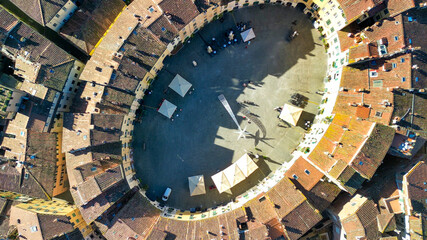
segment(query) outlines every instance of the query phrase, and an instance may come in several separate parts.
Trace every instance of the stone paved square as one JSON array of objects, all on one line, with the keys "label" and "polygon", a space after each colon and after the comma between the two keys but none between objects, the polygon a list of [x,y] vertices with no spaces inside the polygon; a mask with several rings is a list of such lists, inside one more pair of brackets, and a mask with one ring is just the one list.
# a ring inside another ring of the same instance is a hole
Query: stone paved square
[{"label": "stone paved square", "polygon": [[[277,6],[267,6],[263,9],[257,6],[241,9],[224,15],[224,22],[214,21],[201,30],[176,54],[165,59],[165,66],[152,85],[152,94],[146,96],[142,105],[146,105],[141,123],[136,124],[134,134],[134,157],[137,176],[143,184],[148,185],[147,197],[158,201],[167,187],[172,188],[172,193],[166,205],[182,209],[199,207],[206,208],[225,203],[248,190],[281,165],[291,159],[291,153],[302,139],[304,131],[301,127],[289,127],[277,118],[279,114],[274,108],[288,102],[292,94],[299,93],[308,98],[303,118],[316,114],[321,97],[314,92],[323,89],[323,80],[326,71],[327,57],[318,32],[307,17],[301,12],[291,7]],[[230,192],[219,193],[216,189],[208,189],[213,183],[211,176],[227,167],[241,157],[247,150],[267,158],[256,162],[259,168],[248,178],[232,188]],[[225,39],[224,33],[238,22],[249,22],[257,37],[248,45],[242,42],[220,50],[213,58],[206,53],[206,44],[213,37],[219,40]],[[191,95],[187,95],[183,98],[167,87],[177,73],[192,84],[195,90]],[[236,116],[242,129],[246,127],[250,135],[245,139],[237,140],[237,128],[218,98],[220,94],[224,94]],[[187,178],[196,175],[204,175],[207,194],[190,197]],[[159,105],[164,98],[178,106],[172,121],[163,116],[155,110]],[[242,117],[243,108],[256,115],[265,127],[267,133],[264,138],[256,124],[250,123]],[[290,42],[286,39],[293,26],[300,35]],[[252,101],[255,105],[241,104],[245,101]],[[197,67],[193,66],[192,61],[197,61]],[[296,26],[291,23],[298,19]],[[242,86],[250,81],[247,87]]]}]

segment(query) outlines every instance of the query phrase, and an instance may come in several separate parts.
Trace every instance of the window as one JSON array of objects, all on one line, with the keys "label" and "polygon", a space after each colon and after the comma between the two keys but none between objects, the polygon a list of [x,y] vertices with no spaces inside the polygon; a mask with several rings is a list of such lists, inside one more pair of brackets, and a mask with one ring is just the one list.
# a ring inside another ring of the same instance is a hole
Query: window
[{"label": "window", "polygon": [[378,77],[378,73],[375,71],[370,71],[369,76],[372,77]]},{"label": "window", "polygon": [[401,63],[404,63],[405,61],[405,59],[403,58],[401,58]]},{"label": "window", "polygon": [[56,14],[56,17],[59,18],[61,16],[58,14]]},{"label": "window", "polygon": [[71,215],[74,217],[76,217],[76,214],[74,213]]},{"label": "window", "polygon": [[292,176],[295,180],[298,179],[298,176],[294,174]]},{"label": "window", "polygon": [[378,110],[375,115],[377,117],[382,117],[382,112],[378,112]]},{"label": "window", "polygon": [[392,63],[392,68],[396,68],[397,66],[397,64],[396,63]]},{"label": "window", "polygon": [[77,68],[78,72],[81,68],[79,65]]},{"label": "window", "polygon": [[98,67],[96,67],[95,70],[99,72],[102,72],[102,68]]},{"label": "window", "polygon": [[79,219],[76,219],[76,223],[79,223]]},{"label": "window", "polygon": [[397,37],[396,35],[394,38],[395,41],[398,41],[399,39],[398,35]]},{"label": "window", "polygon": [[415,82],[418,82],[419,80],[419,78],[417,76],[415,79]]},{"label": "window", "polygon": [[363,165],[363,162],[361,161],[360,160],[359,165]]},{"label": "window", "polygon": [[330,25],[331,24],[331,20],[329,19],[326,21],[327,25]]},{"label": "window", "polygon": [[330,32],[331,30],[331,34],[332,33],[335,31],[334,28],[331,28]]},{"label": "window", "polygon": [[53,23],[53,27],[56,27],[57,25],[57,23]]},{"label": "window", "polygon": [[402,77],[402,82],[405,82],[406,80],[406,78],[404,77]]},{"label": "window", "polygon": [[74,77],[77,78],[78,76],[77,72],[75,75],[74,73]]},{"label": "window", "polygon": [[310,173],[310,171],[306,169],[304,171],[308,176]]}]

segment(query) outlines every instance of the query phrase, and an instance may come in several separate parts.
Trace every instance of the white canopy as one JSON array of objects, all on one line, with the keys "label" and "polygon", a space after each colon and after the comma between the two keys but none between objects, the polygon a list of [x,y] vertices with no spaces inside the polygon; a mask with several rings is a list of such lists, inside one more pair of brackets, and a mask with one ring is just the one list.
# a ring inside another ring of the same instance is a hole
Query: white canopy
[{"label": "white canopy", "polygon": [[258,167],[248,154],[244,154],[240,159],[235,162],[235,165],[241,170],[245,177],[247,177],[257,169]]},{"label": "white canopy", "polygon": [[187,81],[182,77],[178,74],[177,74],[169,85],[169,89],[170,88],[176,92],[181,96],[184,97],[188,91],[192,86],[192,84]]},{"label": "white canopy", "polygon": [[232,164],[232,165],[223,170],[224,173],[227,178],[232,186],[233,186],[239,183],[245,179],[246,177],[236,164]]},{"label": "white canopy", "polygon": [[214,182],[215,185],[218,191],[221,193],[231,188],[232,186],[226,177],[224,173],[224,172],[221,171],[211,177]]},{"label": "white canopy", "polygon": [[256,37],[254,33],[253,28],[251,28],[241,33],[241,36],[244,42],[250,41],[251,40],[255,38]]},{"label": "white canopy", "polygon": [[197,195],[204,194],[206,193],[204,181],[204,176],[202,175],[198,175],[196,176],[188,177],[190,193],[191,196]]},{"label": "white canopy", "polygon": [[253,161],[247,153],[237,161],[222,171],[212,176],[212,178],[219,192],[221,193],[227,190],[236,185],[242,181],[257,169],[259,167]]},{"label": "white canopy", "polygon": [[297,123],[303,111],[303,109],[288,104],[284,104],[283,108],[279,117],[281,119],[285,121],[294,126],[296,126]]},{"label": "white canopy", "polygon": [[173,104],[166,100],[164,100],[161,106],[158,110],[158,112],[169,118],[171,118],[173,115],[177,107],[177,106]]}]

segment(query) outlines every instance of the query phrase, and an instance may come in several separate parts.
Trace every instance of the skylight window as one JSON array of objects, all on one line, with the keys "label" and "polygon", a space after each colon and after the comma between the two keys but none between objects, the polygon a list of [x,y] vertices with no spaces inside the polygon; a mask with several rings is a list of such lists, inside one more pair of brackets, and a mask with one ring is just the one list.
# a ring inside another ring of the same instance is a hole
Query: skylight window
[{"label": "skylight window", "polygon": [[298,176],[294,174],[292,176],[295,180],[298,179]]},{"label": "skylight window", "polygon": [[310,171],[306,169],[304,171],[308,176],[310,173]]}]

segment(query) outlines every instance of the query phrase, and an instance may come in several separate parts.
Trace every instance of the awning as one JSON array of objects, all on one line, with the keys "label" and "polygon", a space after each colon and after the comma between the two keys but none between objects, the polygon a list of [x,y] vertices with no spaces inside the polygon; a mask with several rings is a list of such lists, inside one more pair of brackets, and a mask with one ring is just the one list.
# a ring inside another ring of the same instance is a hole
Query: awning
[{"label": "awning", "polygon": [[241,36],[244,42],[250,41],[251,40],[255,38],[256,37],[254,33],[253,28],[251,28],[241,33]]},{"label": "awning", "polygon": [[221,193],[231,188],[241,182],[257,169],[259,167],[253,161],[247,153],[237,161],[222,171],[212,176],[215,185],[220,193]]},{"label": "awning", "polygon": [[232,186],[226,177],[224,173],[224,172],[220,171],[222,172],[220,172],[216,174],[211,177],[218,191],[221,193],[231,188]]},{"label": "awning", "polygon": [[298,107],[293,106],[288,104],[284,104],[283,108],[279,117],[281,119],[290,124],[294,126],[296,126],[297,123],[303,111],[303,109]]},{"label": "awning", "polygon": [[177,107],[173,104],[166,100],[164,100],[161,106],[158,110],[158,112],[169,118],[171,118],[173,115]]},{"label": "awning", "polygon": [[187,81],[182,77],[178,74],[177,74],[169,85],[169,89],[170,88],[176,92],[181,96],[184,97],[188,91],[192,86],[192,84]]},{"label": "awning", "polygon": [[202,175],[198,175],[196,176],[188,177],[190,193],[191,196],[204,194],[206,193],[204,181],[204,176]]},{"label": "awning", "polygon": [[235,162],[235,165],[241,170],[245,177],[247,177],[257,169],[258,167],[248,154],[244,154],[240,159]]}]

